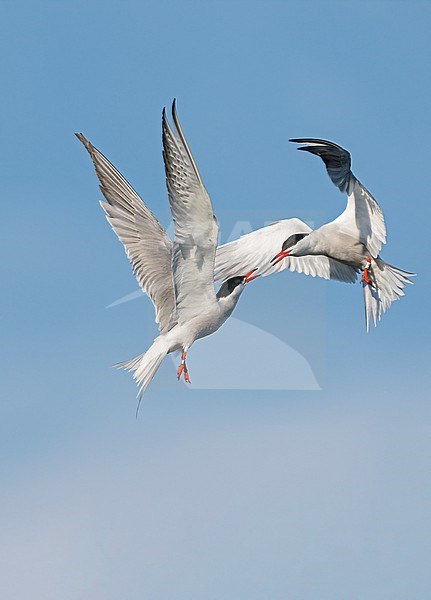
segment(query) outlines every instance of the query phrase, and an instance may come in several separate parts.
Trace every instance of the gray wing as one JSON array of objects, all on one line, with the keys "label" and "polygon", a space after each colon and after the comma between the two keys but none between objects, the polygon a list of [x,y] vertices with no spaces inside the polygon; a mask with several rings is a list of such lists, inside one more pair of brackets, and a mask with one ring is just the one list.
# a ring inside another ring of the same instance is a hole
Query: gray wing
[{"label": "gray wing", "polygon": [[172,243],[155,217],[136,192],[106,157],[102,154],[81,134],[76,134],[89,153],[94,165],[95,171],[100,183],[100,188],[107,202],[100,202],[109,222],[119,239],[123,244],[127,255],[131,262],[137,281],[142,289],[150,298],[155,308],[157,322],[161,331],[167,329],[174,306],[174,292],[171,267]]},{"label": "gray wing", "polygon": [[256,230],[217,248],[215,268],[215,280],[225,280],[231,277],[243,275],[253,268],[257,268],[260,275],[265,276],[284,270],[295,271],[307,275],[353,283],[357,276],[355,269],[326,256],[287,257],[275,265],[270,262],[277,253],[281,251],[283,243],[292,235],[303,233],[308,234],[313,230],[300,219],[294,218],[280,221]]},{"label": "gray wing", "polygon": [[322,139],[304,138],[288,140],[297,143],[306,144],[298,149],[320,156],[325,164],[328,174],[333,183],[343,192],[347,192],[348,200],[346,209],[334,222],[343,232],[360,240],[367,248],[373,257],[377,257],[381,249],[382,244],[386,243],[386,230],[383,213],[377,202],[363,185],[356,179],[351,170],[351,157],[349,152],[336,144]]},{"label": "gray wing", "polygon": [[166,182],[175,231],[172,267],[175,291],[176,317],[181,324],[204,311],[206,307],[217,302],[214,286],[213,270],[218,233],[218,227],[211,202],[181,128],[177,115],[174,101],[172,111],[175,133],[168,123],[165,110],[163,110],[162,119],[163,156],[165,165]]}]

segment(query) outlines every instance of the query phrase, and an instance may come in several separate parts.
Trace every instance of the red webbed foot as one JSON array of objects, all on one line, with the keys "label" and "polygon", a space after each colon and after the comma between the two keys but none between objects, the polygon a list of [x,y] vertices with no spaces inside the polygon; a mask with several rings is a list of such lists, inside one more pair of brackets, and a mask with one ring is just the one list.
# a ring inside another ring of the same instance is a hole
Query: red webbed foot
[{"label": "red webbed foot", "polygon": [[191,383],[188,372],[185,360],[186,358],[186,352],[182,352],[182,359],[180,364],[177,370],[177,375],[178,381],[180,378],[182,374],[186,383]]}]

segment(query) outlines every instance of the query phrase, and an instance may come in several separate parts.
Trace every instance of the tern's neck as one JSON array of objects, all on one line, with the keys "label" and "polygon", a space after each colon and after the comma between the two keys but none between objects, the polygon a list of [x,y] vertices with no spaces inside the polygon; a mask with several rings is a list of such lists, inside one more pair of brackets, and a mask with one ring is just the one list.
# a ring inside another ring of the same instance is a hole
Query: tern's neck
[{"label": "tern's neck", "polygon": [[231,294],[225,297],[218,298],[218,304],[220,308],[221,312],[225,319],[229,317],[233,311],[239,299],[242,290],[240,291],[234,290]]},{"label": "tern's neck", "polygon": [[289,254],[294,257],[298,257],[310,255],[315,253],[316,247],[316,241],[314,237],[311,233],[303,239],[294,246],[292,248]]}]

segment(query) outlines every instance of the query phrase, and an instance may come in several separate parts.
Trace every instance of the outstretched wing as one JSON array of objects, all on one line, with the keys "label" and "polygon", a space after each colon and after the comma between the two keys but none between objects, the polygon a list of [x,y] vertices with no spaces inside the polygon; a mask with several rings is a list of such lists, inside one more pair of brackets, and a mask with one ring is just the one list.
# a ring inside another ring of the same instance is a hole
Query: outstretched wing
[{"label": "outstretched wing", "polygon": [[172,111],[175,133],[171,128],[167,120],[164,108],[162,118],[163,155],[165,166],[166,182],[175,231],[172,268],[174,280],[176,310],[178,321],[183,323],[198,315],[210,305],[217,303],[213,276],[215,252],[218,234],[218,227],[209,196],[204,186],[195,162],[189,148],[178,119],[174,100]]},{"label": "outstretched wing", "polygon": [[266,276],[279,271],[286,270],[294,271],[308,275],[321,277],[325,279],[333,279],[345,282],[353,282],[357,279],[355,269],[328,257],[324,256],[287,257],[275,265],[270,262],[282,248],[283,243],[292,236],[311,233],[312,229],[300,219],[293,218],[286,220],[279,221],[242,236],[238,239],[217,248],[215,267],[215,280],[225,280],[234,276],[239,276],[254,268],[258,269],[257,273]]},{"label": "outstretched wing", "polygon": [[171,267],[172,243],[155,217],[136,192],[105,156],[101,153],[81,134],[76,134],[89,153],[94,165],[95,171],[100,183],[100,188],[107,202],[100,202],[109,222],[117,236],[123,244],[138,282],[143,291],[149,296],[155,307],[156,319],[161,331],[167,329],[174,306],[174,292]]},{"label": "outstretched wing", "polygon": [[334,222],[343,232],[360,240],[367,248],[373,257],[378,257],[382,244],[386,243],[386,229],[383,214],[381,208],[365,187],[356,179],[351,170],[351,157],[349,152],[336,144],[325,140],[309,138],[289,139],[295,143],[306,144],[298,149],[320,156],[325,164],[330,179],[342,192],[346,192],[348,196],[347,208]]}]

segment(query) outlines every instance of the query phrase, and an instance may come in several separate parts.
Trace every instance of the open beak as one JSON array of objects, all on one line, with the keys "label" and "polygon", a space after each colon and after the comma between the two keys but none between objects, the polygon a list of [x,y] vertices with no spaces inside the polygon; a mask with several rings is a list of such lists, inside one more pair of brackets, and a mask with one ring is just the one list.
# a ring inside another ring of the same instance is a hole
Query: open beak
[{"label": "open beak", "polygon": [[255,268],[246,273],[244,277],[244,284],[246,284],[255,279],[260,276],[258,275],[260,274],[252,275],[259,269]]},{"label": "open beak", "polygon": [[289,251],[281,251],[269,262],[271,262],[273,266],[278,263],[289,255]]}]

